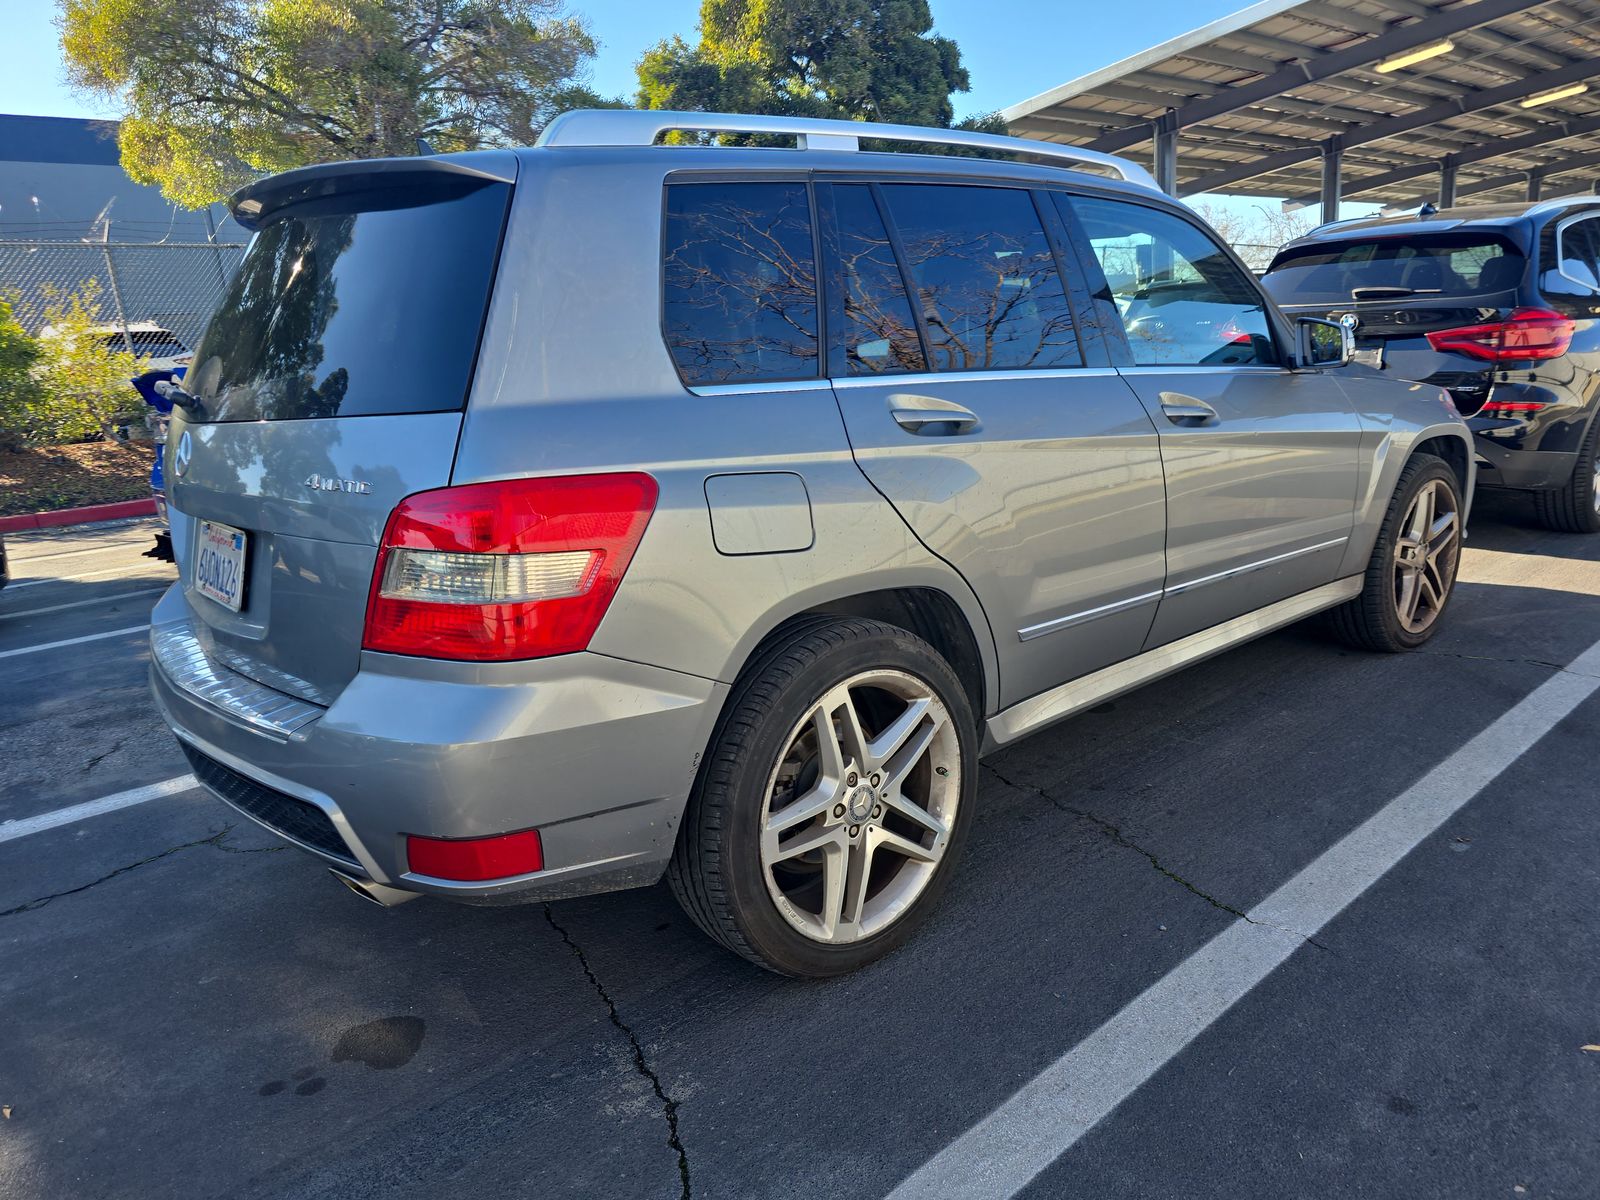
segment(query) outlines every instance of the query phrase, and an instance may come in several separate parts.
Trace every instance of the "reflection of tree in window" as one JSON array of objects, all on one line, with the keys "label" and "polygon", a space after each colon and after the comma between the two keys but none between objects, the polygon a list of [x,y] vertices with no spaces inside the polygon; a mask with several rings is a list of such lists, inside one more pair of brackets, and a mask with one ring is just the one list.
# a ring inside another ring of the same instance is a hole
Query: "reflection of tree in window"
[{"label": "reflection of tree in window", "polygon": [[926,370],[918,332],[890,240],[869,188],[863,185],[839,185],[834,188],[834,201],[839,231],[839,255],[844,278],[843,301],[846,326],[843,337],[849,374],[866,374]]},{"label": "reflection of tree in window", "polygon": [[814,257],[807,192],[800,183],[680,184],[668,189],[665,278],[665,326],[674,359],[689,384],[806,378],[817,375],[817,307]]},{"label": "reflection of tree in window", "polygon": [[201,395],[214,418],[227,419],[231,407],[247,403],[263,418],[330,416],[337,412],[337,403],[330,409],[316,391],[315,374],[324,357],[322,338],[339,305],[332,266],[353,239],[355,215],[306,219],[287,218],[267,227],[256,238],[199,348]]},{"label": "reflection of tree in window", "polygon": [[1016,189],[930,185],[890,185],[883,190],[905,249],[908,270],[919,295],[935,370],[1023,369],[1082,365],[1082,361],[1065,296],[1046,237],[1028,192]]}]

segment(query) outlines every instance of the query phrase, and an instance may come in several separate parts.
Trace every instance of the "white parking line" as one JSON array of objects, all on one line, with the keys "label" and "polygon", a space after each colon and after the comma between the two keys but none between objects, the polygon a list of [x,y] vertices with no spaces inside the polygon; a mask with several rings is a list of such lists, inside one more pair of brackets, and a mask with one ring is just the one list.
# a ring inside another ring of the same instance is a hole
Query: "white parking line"
[{"label": "white parking line", "polygon": [[114,576],[137,571],[142,568],[151,571],[167,569],[165,564],[152,562],[147,564],[134,564],[96,570],[78,575],[61,575],[39,578],[13,579],[6,589],[8,593],[21,588],[59,583],[88,581],[107,576]]},{"label": "white parking line", "polygon": [[136,591],[59,604],[14,612],[0,611],[0,618],[12,619],[32,616],[123,600],[152,595],[164,590],[166,585],[153,585]]},{"label": "white parking line", "polygon": [[55,551],[39,554],[15,553],[13,562],[20,565],[63,557],[120,551],[136,550],[145,545],[145,539],[116,541],[100,545],[88,546],[70,550]]},{"label": "white parking line", "polygon": [[890,1200],[1014,1196],[1059,1157],[1321,929],[1479,793],[1600,686],[1600,642],[1596,644],[1267,897],[1247,915],[1207,943],[904,1180],[890,1195]]},{"label": "white parking line", "polygon": [[148,632],[149,626],[147,622],[139,625],[40,644],[0,651],[0,659],[3,659],[117,637],[136,632]]},{"label": "white parking line", "polygon": [[194,776],[186,774],[157,783],[133,789],[35,816],[0,823],[0,844],[57,827],[193,789],[198,786]]}]

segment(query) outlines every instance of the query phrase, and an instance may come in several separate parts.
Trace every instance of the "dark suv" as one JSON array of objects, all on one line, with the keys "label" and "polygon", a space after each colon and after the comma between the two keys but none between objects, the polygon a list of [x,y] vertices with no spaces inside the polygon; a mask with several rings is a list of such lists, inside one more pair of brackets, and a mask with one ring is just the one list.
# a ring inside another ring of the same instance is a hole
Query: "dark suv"
[{"label": "dark suv", "polygon": [[1474,433],[1481,486],[1531,490],[1542,522],[1555,530],[1600,533],[1600,494],[1595,471],[1600,425],[1595,419],[1600,369],[1600,196],[1578,196],[1535,203],[1451,209],[1395,218],[1372,218],[1328,224],[1282,248],[1263,279],[1267,291],[1291,314],[1326,316],[1354,329],[1357,358],[1396,376],[1446,387]]}]

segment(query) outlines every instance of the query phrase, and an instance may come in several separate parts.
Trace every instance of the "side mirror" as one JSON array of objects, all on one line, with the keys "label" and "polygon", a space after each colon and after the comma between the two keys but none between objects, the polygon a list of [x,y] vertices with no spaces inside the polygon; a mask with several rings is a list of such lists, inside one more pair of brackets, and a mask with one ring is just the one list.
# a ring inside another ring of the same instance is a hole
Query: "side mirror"
[{"label": "side mirror", "polygon": [[1296,322],[1297,358],[1301,368],[1335,367],[1347,365],[1352,360],[1354,352],[1354,335],[1352,330],[1339,323],[1319,318],[1301,317]]}]

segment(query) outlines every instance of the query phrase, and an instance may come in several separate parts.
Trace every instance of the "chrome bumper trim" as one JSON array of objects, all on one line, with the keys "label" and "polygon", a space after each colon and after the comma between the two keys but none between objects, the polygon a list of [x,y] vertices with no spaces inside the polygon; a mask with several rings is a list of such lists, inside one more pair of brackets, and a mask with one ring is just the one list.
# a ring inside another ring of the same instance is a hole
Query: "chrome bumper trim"
[{"label": "chrome bumper trim", "polygon": [[151,627],[151,644],[154,661],[172,685],[194,699],[218,710],[221,714],[257,732],[285,741],[324,715],[325,709],[265,686],[211,660],[188,619]]}]

